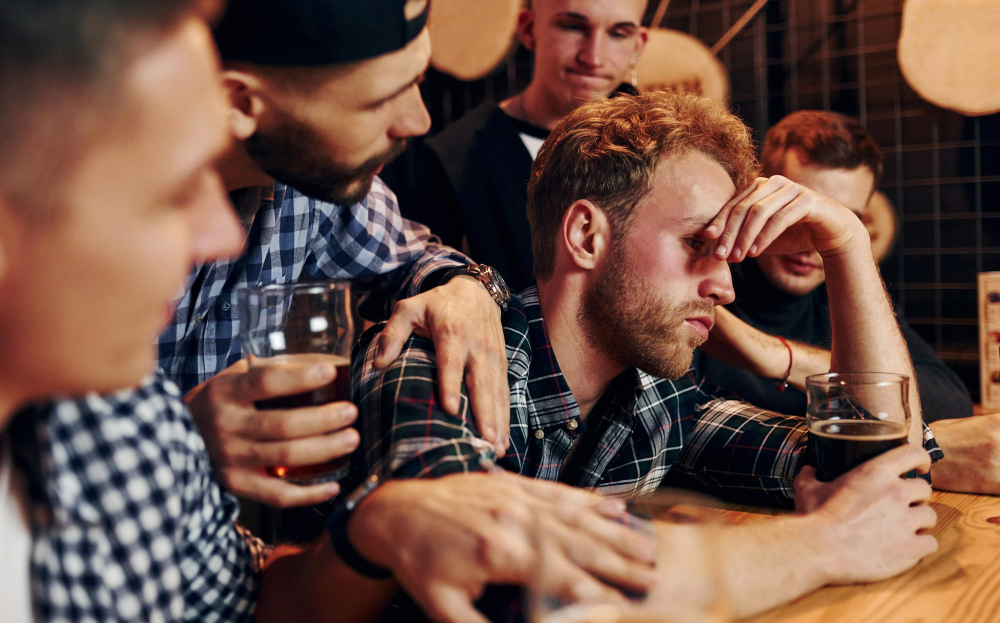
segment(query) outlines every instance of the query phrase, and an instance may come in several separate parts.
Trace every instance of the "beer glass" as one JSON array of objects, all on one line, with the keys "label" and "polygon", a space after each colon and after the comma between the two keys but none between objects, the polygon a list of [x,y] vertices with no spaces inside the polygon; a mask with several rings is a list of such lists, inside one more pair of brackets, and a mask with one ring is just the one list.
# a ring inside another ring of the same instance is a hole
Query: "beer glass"
[{"label": "beer glass", "polygon": [[[720,507],[720,503],[709,496],[683,490],[664,488],[629,501],[629,526],[655,537],[657,551],[656,562],[657,573],[662,579],[647,595],[635,596],[625,603],[595,600],[567,603],[537,588],[527,591],[527,609],[531,623],[724,623],[731,620],[731,604],[724,580],[722,552],[717,536],[722,527],[719,512],[711,509]],[[549,561],[546,557],[552,546],[546,543],[540,543],[541,562],[538,573],[545,574]],[[544,579],[537,584],[544,586]]]},{"label": "beer glass", "polygon": [[831,481],[864,462],[882,453],[906,443],[911,419],[908,401],[909,377],[899,374],[867,372],[842,372],[809,376],[806,380],[809,447],[815,464],[817,478],[821,481]]},{"label": "beer glass", "polygon": [[[354,328],[349,284],[344,282],[314,282],[246,288],[238,291],[243,352],[251,368],[295,365],[304,368],[319,363],[328,363],[336,368],[336,376],[331,383],[310,391],[258,401],[254,404],[258,410],[294,409],[351,400],[350,355],[354,337]],[[268,473],[301,486],[339,480],[349,472],[349,456],[317,465],[281,465],[269,467]]]}]

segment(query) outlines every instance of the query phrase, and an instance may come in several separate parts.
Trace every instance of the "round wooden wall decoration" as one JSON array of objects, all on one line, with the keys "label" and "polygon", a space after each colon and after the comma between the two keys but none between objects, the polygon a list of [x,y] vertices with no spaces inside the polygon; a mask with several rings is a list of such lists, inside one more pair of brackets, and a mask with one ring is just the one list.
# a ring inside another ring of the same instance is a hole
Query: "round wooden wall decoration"
[{"label": "round wooden wall decoration", "polygon": [[902,12],[902,28],[898,48],[898,59],[904,79],[918,94],[932,104],[968,115],[983,115],[1000,111],[1000,4],[999,0],[906,0]]},{"label": "round wooden wall decoration", "polygon": [[521,7],[521,0],[432,0],[428,22],[429,32],[432,44],[431,65],[437,70],[464,81],[476,80],[486,76],[502,61],[513,45],[518,13]]},{"label": "round wooden wall decoration", "polygon": [[866,207],[862,220],[869,232],[874,257],[878,263],[890,254],[895,244],[898,228],[898,218],[893,205],[887,196],[882,191],[875,191]]},{"label": "round wooden wall decoration", "polygon": [[650,27],[648,42],[636,66],[639,90],[664,89],[674,91],[687,92],[709,97],[726,104],[729,92],[729,82],[727,73],[719,60],[704,43],[692,36],[675,30]]}]

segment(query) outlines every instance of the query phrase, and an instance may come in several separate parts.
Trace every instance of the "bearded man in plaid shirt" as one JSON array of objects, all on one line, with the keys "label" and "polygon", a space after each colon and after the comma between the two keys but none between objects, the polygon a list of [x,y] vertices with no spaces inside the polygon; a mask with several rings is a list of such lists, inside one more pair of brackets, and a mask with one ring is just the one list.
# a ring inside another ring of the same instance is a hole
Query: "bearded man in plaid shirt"
[{"label": "bearded man in plaid shirt", "polygon": [[[723,531],[733,600],[740,616],[766,609],[822,585],[880,579],[905,570],[937,546],[933,538],[917,533],[935,522],[927,482],[898,478],[914,469],[926,474],[937,445],[922,422],[915,387],[910,387],[914,418],[908,446],[887,453],[831,483],[819,483],[802,459],[807,435],[804,419],[763,411],[707,385],[691,364],[693,350],[708,338],[716,306],[734,300],[728,264],[768,251],[789,252],[815,248],[823,255],[831,296],[835,370],[883,370],[913,376],[912,367],[872,256],[866,229],[850,211],[830,199],[780,177],[755,179],[757,164],[749,129],[719,104],[692,96],[651,93],[586,104],[563,120],[543,146],[533,167],[528,192],[537,285],[515,296],[503,317],[511,407],[510,451],[501,458],[480,435],[466,401],[457,420],[443,412],[436,398],[436,352],[428,340],[411,337],[401,357],[382,371],[373,366],[378,327],[364,335],[354,359],[354,379],[365,458],[357,476],[370,472],[393,478],[441,479],[500,467],[523,477],[562,482],[618,497],[651,492],[672,475],[721,495],[750,501],[798,504],[800,515]],[[864,529],[843,530],[861,512],[870,514]]]}]

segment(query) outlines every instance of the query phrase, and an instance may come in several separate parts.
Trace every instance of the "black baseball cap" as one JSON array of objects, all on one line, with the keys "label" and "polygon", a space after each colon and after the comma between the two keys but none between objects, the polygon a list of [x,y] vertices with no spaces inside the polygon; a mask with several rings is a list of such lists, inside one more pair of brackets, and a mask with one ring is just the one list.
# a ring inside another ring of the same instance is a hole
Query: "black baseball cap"
[{"label": "black baseball cap", "polygon": [[403,10],[407,0],[230,0],[226,11],[215,30],[215,38],[223,60],[275,66],[322,66],[359,61],[383,55],[403,48],[421,32],[426,24],[429,4],[421,14],[408,21]]}]

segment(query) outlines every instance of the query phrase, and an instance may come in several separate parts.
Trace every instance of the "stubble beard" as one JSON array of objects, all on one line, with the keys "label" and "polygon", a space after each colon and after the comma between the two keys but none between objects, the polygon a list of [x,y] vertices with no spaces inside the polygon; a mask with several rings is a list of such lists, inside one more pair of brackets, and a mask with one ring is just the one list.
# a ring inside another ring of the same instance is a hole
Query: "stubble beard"
[{"label": "stubble beard", "polygon": [[398,157],[406,148],[406,140],[400,140],[384,153],[375,155],[358,166],[347,167],[333,161],[317,132],[304,123],[283,112],[277,112],[273,126],[266,131],[259,131],[244,141],[247,153],[263,171],[276,180],[293,188],[309,197],[343,206],[350,206],[361,202],[369,193],[377,168]]},{"label": "stubble beard", "polygon": [[686,318],[697,316],[714,317],[714,304],[694,303],[675,305],[654,295],[656,289],[647,281],[637,275],[620,242],[613,242],[609,259],[594,284],[584,295],[579,320],[591,345],[622,367],[633,366],[655,377],[673,379],[681,377],[690,368],[694,350],[683,324]]}]

